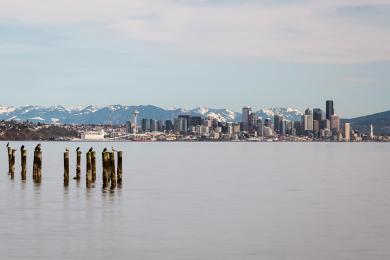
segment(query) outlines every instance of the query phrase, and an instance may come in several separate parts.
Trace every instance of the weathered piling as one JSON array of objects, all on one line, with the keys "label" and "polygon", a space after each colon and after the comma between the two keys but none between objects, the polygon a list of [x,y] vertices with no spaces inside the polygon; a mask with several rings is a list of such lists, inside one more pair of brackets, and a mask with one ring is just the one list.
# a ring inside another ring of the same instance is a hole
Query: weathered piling
[{"label": "weathered piling", "polygon": [[67,149],[64,153],[64,185],[67,186],[68,186],[69,182],[69,152]]},{"label": "weathered piling", "polygon": [[117,184],[116,172],[115,167],[115,154],[116,153],[112,152],[110,154],[110,174],[111,188],[115,188]]},{"label": "weathered piling", "polygon": [[21,178],[22,180],[26,180],[27,166],[27,150],[23,148],[21,150]]},{"label": "weathered piling", "polygon": [[8,160],[8,174],[11,174],[11,168],[12,152],[12,148],[7,144]]},{"label": "weathered piling", "polygon": [[81,176],[81,156],[82,152],[80,150],[79,152],[79,147],[76,151],[76,177],[73,179],[80,180]]},{"label": "weathered piling", "polygon": [[15,155],[16,151],[15,149],[11,149],[11,153],[10,166],[10,173],[12,179],[14,177],[15,169]]},{"label": "weathered piling", "polygon": [[118,151],[117,154],[117,182],[118,184],[122,184],[122,151]]},{"label": "weathered piling", "polygon": [[86,155],[86,186],[89,187],[91,186],[92,182],[92,156],[91,152],[87,152]]},{"label": "weathered piling", "polygon": [[102,173],[103,179],[103,187],[107,187],[109,183],[110,177],[109,179],[110,173],[110,153],[108,152],[104,152],[102,153],[103,171],[103,175]]},{"label": "weathered piling", "polygon": [[35,177],[34,181],[38,183],[40,183],[42,178],[42,152],[41,150],[37,150],[35,153],[35,157],[36,157],[35,161],[36,165],[35,168],[36,170]]},{"label": "weathered piling", "polygon": [[91,152],[91,156],[92,172],[92,182],[95,182],[96,180],[96,152],[94,151]]}]

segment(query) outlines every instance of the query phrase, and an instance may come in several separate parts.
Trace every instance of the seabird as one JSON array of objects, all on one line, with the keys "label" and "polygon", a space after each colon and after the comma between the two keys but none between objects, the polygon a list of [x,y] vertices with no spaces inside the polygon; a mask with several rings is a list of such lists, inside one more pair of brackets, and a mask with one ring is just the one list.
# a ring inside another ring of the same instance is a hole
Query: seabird
[{"label": "seabird", "polygon": [[77,147],[76,151],[77,153],[80,149],[80,147]]},{"label": "seabird", "polygon": [[35,147],[35,151],[40,151],[41,149],[41,144],[39,144]]},{"label": "seabird", "polygon": [[25,146],[23,144],[20,149],[22,152],[24,150]]},{"label": "seabird", "polygon": [[104,148],[103,152],[107,152],[107,148]]},{"label": "seabird", "polygon": [[89,150],[89,152],[92,152],[93,150],[92,146]]}]

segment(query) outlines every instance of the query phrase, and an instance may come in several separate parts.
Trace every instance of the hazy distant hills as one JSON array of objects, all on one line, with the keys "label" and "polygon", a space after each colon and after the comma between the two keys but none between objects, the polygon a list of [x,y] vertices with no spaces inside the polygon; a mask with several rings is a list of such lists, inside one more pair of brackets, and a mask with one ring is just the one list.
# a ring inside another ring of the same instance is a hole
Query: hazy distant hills
[{"label": "hazy distant hills", "polygon": [[[0,106],[0,120],[10,120],[25,121],[27,120],[35,122],[77,124],[122,124],[131,119],[133,111],[137,110],[140,112],[138,117],[139,121],[143,118],[151,118],[161,120],[172,120],[179,115],[183,114],[200,115],[204,117],[210,116],[222,122],[239,122],[241,119],[241,114],[227,109],[219,109],[198,107],[198,108],[188,110],[180,108],[174,109],[165,109],[151,105],[141,106],[134,106],[113,105],[102,107],[89,106],[81,108],[67,108],[63,106],[53,106],[49,107],[35,106],[12,107]],[[273,118],[274,114],[279,114],[290,120],[300,120],[302,114],[299,110],[290,108],[274,108],[270,109],[263,109],[255,112],[262,118]]]},{"label": "hazy distant hills", "polygon": [[370,125],[372,124],[374,127],[374,132],[377,134],[390,134],[390,111],[386,111],[384,112],[378,113],[355,118],[351,119],[343,119],[341,123],[350,122],[352,128],[366,133],[369,132]]},{"label": "hazy distant hills", "polygon": [[[140,113],[138,117],[139,121],[143,118],[151,118],[161,120],[172,120],[179,115],[183,114],[200,115],[204,117],[210,116],[222,122],[240,122],[241,118],[241,114],[227,109],[219,109],[199,107],[194,109],[187,110],[182,108],[166,109],[151,105],[141,106],[132,106],[114,105],[102,107],[91,106],[76,108],[67,108],[63,106],[52,106],[48,107],[36,106],[30,106],[14,107],[0,106],[0,120],[9,120],[41,122],[46,123],[87,124],[123,124],[131,119],[133,110],[138,110]],[[341,122],[351,122],[352,128],[367,132],[370,124],[373,124],[377,133],[390,133],[390,111],[370,115],[351,119],[345,119]],[[296,109],[290,108],[273,108],[269,109],[262,109],[255,112],[264,119],[268,117],[272,119],[275,114],[279,114],[288,120],[295,121],[301,120],[302,112]]]}]

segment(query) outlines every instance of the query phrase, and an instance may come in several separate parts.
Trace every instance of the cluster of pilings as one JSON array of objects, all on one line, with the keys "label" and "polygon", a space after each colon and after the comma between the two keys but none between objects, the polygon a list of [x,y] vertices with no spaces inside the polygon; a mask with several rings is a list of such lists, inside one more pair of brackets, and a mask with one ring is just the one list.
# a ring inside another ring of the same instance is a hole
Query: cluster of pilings
[{"label": "cluster of pilings", "polygon": [[[103,188],[111,187],[113,189],[118,185],[122,184],[122,151],[116,151],[109,152],[105,148],[102,153],[103,173]],[[91,148],[86,154],[86,185],[88,188],[93,186],[96,181],[96,152]],[[69,176],[70,178],[69,169],[69,151],[67,148],[64,153],[64,184],[66,187],[69,183]],[[76,150],[76,175],[73,179],[80,181],[81,177],[81,159],[82,153],[78,147]],[[117,165],[115,165],[115,152],[117,153]]]},{"label": "cluster of pilings", "polygon": [[[109,187],[112,189],[122,184],[122,151],[115,151],[113,148],[111,152],[105,148],[102,153],[103,173],[103,188]],[[96,152],[91,148],[86,154],[86,185],[88,188],[93,186],[96,181]],[[39,143],[35,148],[34,152],[33,169],[33,179],[35,183],[40,183],[42,179],[42,153],[41,146]],[[11,148],[8,142],[7,146],[9,170],[9,175],[14,179],[15,169],[15,158],[16,150]],[[64,153],[64,186],[69,186],[70,171],[69,162],[70,152],[67,148]],[[20,149],[21,155],[21,176],[22,180],[26,180],[27,170],[27,151],[23,144]],[[81,160],[82,153],[79,147],[76,150],[76,175],[73,179],[80,181],[81,179]],[[115,163],[115,157],[117,157],[117,163]]]},{"label": "cluster of pilings", "polygon": [[[33,178],[34,182],[40,183],[42,179],[42,155],[41,146],[39,143],[35,148],[34,152],[33,171]],[[12,149],[8,142],[7,146],[8,158],[9,171],[8,172],[12,179],[14,178],[15,170],[15,159],[16,149]],[[27,151],[24,146],[23,144],[20,149],[21,155],[21,178],[22,180],[26,180],[27,176]]]}]

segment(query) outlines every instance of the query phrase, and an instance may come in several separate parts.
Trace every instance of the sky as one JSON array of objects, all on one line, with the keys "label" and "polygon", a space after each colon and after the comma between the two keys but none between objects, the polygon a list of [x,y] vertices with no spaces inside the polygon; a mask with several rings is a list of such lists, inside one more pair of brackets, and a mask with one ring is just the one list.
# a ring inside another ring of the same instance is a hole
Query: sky
[{"label": "sky", "polygon": [[112,104],[134,105],[151,104],[165,108],[180,107],[189,109],[200,106],[231,109],[239,112],[244,104],[256,109],[275,107],[293,107],[302,110],[316,107],[325,108],[325,100],[334,99],[336,113],[344,117],[352,117],[390,110],[390,0],[382,0],[171,0],[0,0],[0,104],[18,106],[30,104],[48,106],[53,105],[82,106],[91,104],[101,106]]}]

